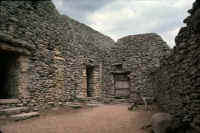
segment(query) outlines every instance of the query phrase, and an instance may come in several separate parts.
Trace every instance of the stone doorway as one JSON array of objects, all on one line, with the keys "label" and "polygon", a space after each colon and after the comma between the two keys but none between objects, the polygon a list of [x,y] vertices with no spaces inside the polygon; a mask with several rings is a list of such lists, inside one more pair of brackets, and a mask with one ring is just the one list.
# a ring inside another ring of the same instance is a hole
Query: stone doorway
[{"label": "stone doorway", "polygon": [[87,82],[87,97],[93,97],[95,92],[95,82],[94,67],[92,66],[87,66],[86,68]]},{"label": "stone doorway", "polygon": [[0,99],[7,99],[16,98],[17,96],[17,72],[19,65],[17,65],[17,60],[19,57],[20,56],[15,53],[3,52],[0,52]]},{"label": "stone doorway", "polygon": [[101,65],[84,65],[83,68],[82,87],[78,96],[80,98],[90,98],[90,97],[94,98],[101,97],[101,70],[102,72],[101,67]]},{"label": "stone doorway", "polygon": [[129,98],[130,92],[130,80],[128,76],[129,73],[123,72],[125,73],[115,73],[114,76],[114,80],[115,96],[117,98]]}]

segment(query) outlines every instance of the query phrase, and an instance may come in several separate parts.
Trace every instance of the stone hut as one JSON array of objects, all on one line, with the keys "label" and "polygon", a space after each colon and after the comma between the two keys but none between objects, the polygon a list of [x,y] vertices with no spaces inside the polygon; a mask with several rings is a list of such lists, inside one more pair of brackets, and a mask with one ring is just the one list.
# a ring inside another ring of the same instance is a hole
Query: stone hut
[{"label": "stone hut", "polygon": [[130,102],[137,102],[141,103],[141,98],[137,96],[140,94],[145,97],[153,97],[153,90],[150,85],[149,82],[150,78],[149,74],[154,70],[160,66],[160,61],[162,58],[170,53],[170,49],[160,36],[154,33],[149,33],[147,34],[129,35],[118,40],[114,48],[113,46],[110,53],[111,55],[110,60],[112,76],[110,79],[112,80],[111,84],[106,86],[110,86],[110,90],[106,93],[108,94],[115,97],[122,98],[128,98]]},{"label": "stone hut", "polygon": [[136,100],[136,92],[139,91],[145,96],[152,96],[152,88],[148,87],[149,73],[160,65],[160,59],[165,55],[169,53],[169,49],[164,41],[156,34],[144,34],[124,37],[116,43],[110,38],[85,25],[78,22],[66,16],[59,14],[50,0],[43,1],[0,1],[0,60],[1,58],[0,69],[1,81],[0,88],[0,108],[19,107],[27,106],[34,110],[48,108],[53,106],[64,105],[68,102],[80,100],[97,99],[103,100],[107,98],[113,99],[118,98],[126,99],[132,102]]},{"label": "stone hut", "polygon": [[190,16],[189,16],[183,21],[186,25],[185,27],[181,28],[176,38],[176,46],[168,57],[161,61],[161,65],[158,70],[153,73],[154,76],[152,80],[153,86],[155,92],[154,94],[156,98],[158,104],[163,111],[168,112],[176,116],[180,123],[188,124],[200,132],[200,77],[200,34],[200,28],[199,30],[200,22],[200,0],[195,0],[197,1],[193,4],[193,8],[189,12]]},{"label": "stone hut", "polygon": [[0,66],[1,82],[0,99],[19,99],[17,106],[29,106],[32,108],[37,108],[60,105],[78,98],[93,97],[97,98],[102,96],[102,91],[104,79],[102,75],[106,76],[103,71],[104,65],[104,60],[108,53],[110,47],[114,46],[114,41],[89,27],[70,18],[59,14],[50,0],[40,1],[35,2],[29,1],[0,1],[0,56],[1,62]]}]

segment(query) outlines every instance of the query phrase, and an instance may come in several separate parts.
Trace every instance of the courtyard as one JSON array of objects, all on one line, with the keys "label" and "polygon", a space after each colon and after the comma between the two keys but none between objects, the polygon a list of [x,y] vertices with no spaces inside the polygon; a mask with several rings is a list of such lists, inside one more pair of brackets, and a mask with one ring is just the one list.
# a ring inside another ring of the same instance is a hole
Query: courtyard
[{"label": "courtyard", "polygon": [[116,104],[114,105],[100,105],[97,107],[84,107],[80,109],[60,108],[55,108],[51,110],[45,112],[41,112],[41,116],[32,119],[16,122],[1,122],[1,129],[3,133],[59,133],[135,133],[133,132],[140,133],[145,133],[145,130],[141,129],[144,125],[150,124],[148,123],[152,115],[152,112],[146,111],[139,109],[135,111],[128,111],[128,104]]}]

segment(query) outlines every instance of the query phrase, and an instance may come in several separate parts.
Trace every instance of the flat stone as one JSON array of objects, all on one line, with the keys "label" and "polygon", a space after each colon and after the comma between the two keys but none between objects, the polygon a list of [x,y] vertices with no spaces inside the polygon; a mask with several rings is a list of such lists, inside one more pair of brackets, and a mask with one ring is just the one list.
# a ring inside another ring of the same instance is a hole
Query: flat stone
[{"label": "flat stone", "polygon": [[68,106],[73,108],[76,109],[82,108],[83,107],[79,104],[70,104],[72,105],[68,105]]},{"label": "flat stone", "polygon": [[0,105],[9,104],[16,104],[20,101],[17,99],[0,99]]},{"label": "flat stone", "polygon": [[29,110],[28,107],[15,107],[17,108],[12,108],[4,109],[0,110],[0,114],[5,115],[11,115],[18,114],[22,112],[25,112]]},{"label": "flat stone", "polygon": [[30,118],[39,116],[39,113],[37,112],[30,112],[28,113],[23,113],[15,115],[11,115],[9,118],[12,120],[18,121],[21,120],[25,120]]},{"label": "flat stone", "polygon": [[93,104],[87,104],[87,106],[92,107],[98,107],[99,105],[100,104],[96,104],[92,103]]}]

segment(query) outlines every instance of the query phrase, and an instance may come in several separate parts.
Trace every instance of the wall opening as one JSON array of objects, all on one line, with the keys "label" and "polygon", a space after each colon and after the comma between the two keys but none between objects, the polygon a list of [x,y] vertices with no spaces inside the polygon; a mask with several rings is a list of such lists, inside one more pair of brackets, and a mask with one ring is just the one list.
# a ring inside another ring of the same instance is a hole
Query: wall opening
[{"label": "wall opening", "polygon": [[17,60],[19,56],[19,55],[15,54],[17,53],[0,52],[0,99],[7,99],[16,98],[17,96],[17,68],[18,70]]},{"label": "wall opening", "polygon": [[112,70],[115,71],[122,71],[123,69],[123,64],[121,63],[114,63],[116,64],[112,64]]},{"label": "wall opening", "polygon": [[94,67],[92,66],[88,66],[86,67],[87,81],[87,97],[93,97],[95,92],[95,87],[94,72]]},{"label": "wall opening", "polygon": [[115,74],[114,75],[114,80],[115,96],[117,98],[129,98],[130,92],[130,80],[127,73],[117,73]]}]

